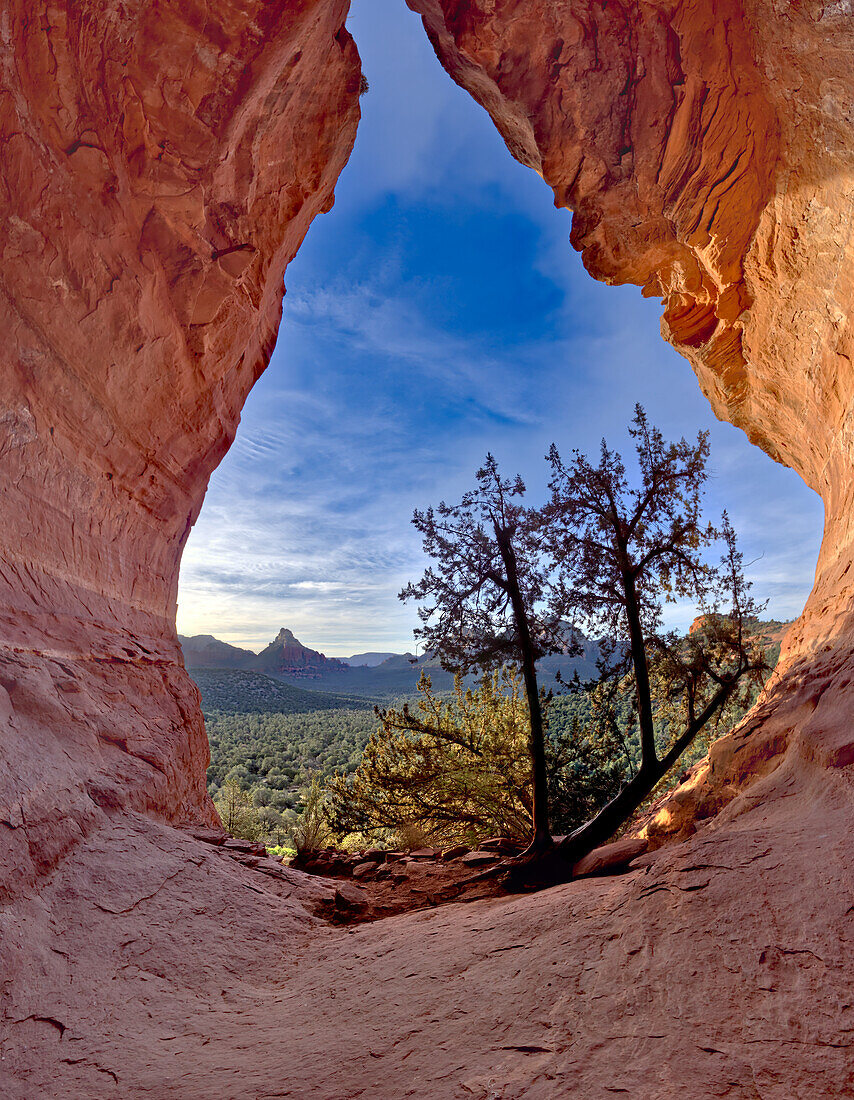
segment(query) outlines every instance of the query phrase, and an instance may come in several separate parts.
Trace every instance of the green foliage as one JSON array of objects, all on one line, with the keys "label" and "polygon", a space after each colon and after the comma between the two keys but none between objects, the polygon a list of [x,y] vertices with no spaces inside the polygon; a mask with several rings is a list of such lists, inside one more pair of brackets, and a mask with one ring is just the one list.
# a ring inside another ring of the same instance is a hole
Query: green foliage
[{"label": "green foliage", "polygon": [[373,701],[357,695],[346,695],[305,689],[278,680],[258,672],[228,669],[198,668],[190,672],[201,692],[203,710],[245,714],[256,713],[301,714],[339,709],[372,709]]},{"label": "green foliage", "polygon": [[303,810],[298,822],[292,832],[292,837],[297,856],[301,857],[325,847],[333,837],[329,827],[325,792],[319,780],[316,776],[305,794]]},{"label": "green foliage", "polygon": [[[294,831],[309,825],[304,816],[315,776],[323,783],[337,773],[336,785],[357,773],[368,738],[385,736],[373,711],[360,699],[358,709],[341,708],[341,697],[331,697],[336,707],[316,710],[317,697],[328,700],[331,696],[288,687],[261,675],[196,669],[207,702],[214,697],[223,708],[206,707],[205,717],[211,746],[209,789],[225,819],[234,814],[232,834],[263,841],[281,853],[294,854]],[[550,796],[556,833],[569,832],[597,810],[640,765],[640,743],[633,723],[634,699],[631,681],[625,681],[606,696],[604,687],[567,693],[550,700],[546,708]],[[470,840],[505,830],[506,789],[528,784],[525,749],[527,713],[511,675],[497,677],[484,697],[483,683],[469,693],[468,719],[460,716],[458,695],[432,693],[431,711],[454,715],[457,728],[464,728],[480,705],[484,723],[488,714],[502,714],[493,736],[508,729],[508,712],[514,712],[510,725],[512,752],[504,755],[507,771],[501,788],[494,771],[478,775],[477,755],[471,752],[467,766],[474,790],[482,800],[494,797],[496,806],[479,811],[480,825],[440,829],[436,836]],[[736,722],[753,697],[737,700],[702,734],[681,759],[669,782],[706,751],[708,740]],[[776,659],[785,624],[753,621],[750,626],[771,665]],[[359,845],[385,840],[396,844],[394,817],[385,817],[386,825],[371,823],[359,837]],[[669,740],[668,717],[656,703],[657,746],[663,752]],[[338,829],[363,827],[351,816],[338,822]],[[308,712],[289,713],[276,709],[290,705],[308,705]],[[386,714],[403,713],[407,707],[401,698]],[[519,794],[514,819],[527,812]],[[500,749],[490,754],[495,767],[502,758]],[[368,775],[372,758],[369,753],[361,777]],[[402,828],[422,829],[417,823],[405,820]],[[413,717],[426,721],[419,705]],[[453,763],[463,772],[467,771],[460,759]],[[501,789],[489,796],[490,783]],[[413,750],[403,747],[403,758]]]},{"label": "green foliage", "polygon": [[[612,761],[627,781],[640,769],[642,755],[637,720],[635,683],[631,675],[594,683],[581,684],[576,689],[553,699],[549,709],[549,728],[552,735],[565,735],[576,722],[584,729],[591,743],[606,747]],[[755,703],[761,689],[761,681],[747,678],[701,730],[656,787],[656,796],[678,782],[679,776],[707,754],[712,741],[736,725]],[[660,656],[654,653],[650,669],[656,753],[661,759],[672,744],[675,732],[683,728],[688,720],[688,701],[684,693],[673,689],[676,685],[671,669],[663,666]],[[760,650],[770,671],[779,659],[781,640],[788,625],[774,620],[763,621],[752,617],[748,622],[751,649]],[[675,641],[680,650],[680,664],[690,664],[690,649],[701,642],[706,647],[700,659],[707,660],[709,648],[708,628],[700,627],[699,631]]]},{"label": "green foliage", "polygon": [[496,673],[485,677],[477,690],[465,690],[459,678],[451,701],[434,695],[429,678],[421,676],[415,714],[408,707],[379,711],[380,727],[368,740],[359,766],[350,778],[340,774],[330,781],[330,817],[337,832],[373,832],[384,829],[402,830],[415,825],[433,839],[451,841],[494,832],[521,837],[530,826],[530,774],[526,746],[527,726],[526,709],[518,691],[518,679]]},{"label": "green foliage", "polygon": [[253,841],[258,840],[261,830],[256,810],[250,793],[243,789],[236,778],[230,778],[220,788],[215,804],[226,831],[234,836]]},{"label": "green foliage", "polygon": [[315,773],[325,778],[338,769],[353,771],[358,764],[363,747],[377,723],[372,710],[354,710],[316,711],[305,714],[231,714],[218,711],[205,711],[205,719],[211,750],[211,763],[208,770],[208,787],[213,796],[228,776],[236,775],[248,789],[265,788],[268,792],[266,804],[280,810],[296,807],[300,789],[309,785]]},{"label": "green foliage", "polygon": [[484,673],[510,665],[522,675],[526,695],[530,778],[531,845],[541,851],[551,845],[551,834],[544,717],[536,664],[539,658],[565,651],[567,636],[551,583],[553,571],[544,551],[542,514],[520,503],[526,491],[522,478],[503,478],[493,455],[487,454],[484,465],[476,473],[476,487],[464,493],[458,505],[444,503],[413,514],[413,523],[422,535],[424,553],[433,560],[418,582],[411,583],[400,593],[401,599],[418,599],[421,625],[415,632],[445,668],[461,675],[476,670]]},{"label": "green foliage", "polygon": [[[294,829],[298,827],[306,790],[316,775],[325,780],[337,769],[354,770],[361,756],[362,748],[376,725],[376,718],[364,700],[359,700],[360,709],[312,709],[305,713],[205,711],[205,719],[211,750],[211,763],[208,770],[208,790],[218,805],[222,800],[221,790],[235,783],[248,800],[253,814],[254,834],[250,839],[258,839],[274,847],[286,844],[291,847]],[[240,685],[240,678],[216,676],[215,684]],[[226,701],[232,706],[247,705],[246,698],[238,695]],[[296,701],[303,702],[317,692],[297,692]],[[269,706],[282,706],[282,697],[272,693]],[[248,705],[260,706],[257,694],[253,691]],[[259,679],[287,688],[259,675]],[[214,696],[223,702],[223,695]]]},{"label": "green foliage", "polygon": [[[380,726],[367,743],[360,765],[351,776],[337,774],[329,783],[331,824],[337,833],[359,832],[377,838],[389,830],[419,830],[434,843],[473,842],[495,833],[523,840],[530,836],[532,821],[528,746],[529,716],[519,674],[506,667],[483,677],[476,689],[465,689],[459,677],[453,697],[440,697],[433,693],[429,678],[422,676],[415,713],[408,707],[379,711]],[[588,814],[618,789],[621,773],[612,763],[609,745],[592,742],[576,719],[547,738],[546,759],[553,813],[557,829],[570,829],[585,820]]]}]

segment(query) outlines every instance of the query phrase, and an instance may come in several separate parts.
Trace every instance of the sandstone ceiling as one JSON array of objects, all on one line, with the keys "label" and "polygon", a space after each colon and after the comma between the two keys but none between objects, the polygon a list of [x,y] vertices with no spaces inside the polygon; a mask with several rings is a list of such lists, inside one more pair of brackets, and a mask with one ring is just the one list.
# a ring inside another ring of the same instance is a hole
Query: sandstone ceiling
[{"label": "sandstone ceiling", "polygon": [[[167,825],[213,820],[204,785],[207,747],[196,691],[181,664],[173,622],[181,548],[201,506],[208,478],[234,437],[242,404],[269,357],[279,325],[283,273],[316,214],[329,209],[358,125],[359,58],[345,25],[347,0],[8,0],[0,14],[0,320],[3,385],[0,391],[0,885],[4,1018],[29,1022],[23,1049],[52,1051],[70,1025],[55,1026],[45,1001],[61,1002],[74,978],[57,935],[95,907],[105,959],[147,896],[163,906],[147,950],[161,982],[167,954],[189,990],[208,965],[172,959],[172,922],[195,912],[203,936],[227,886],[221,870],[178,891],[182,866],[207,866],[190,853],[181,867],[168,852]],[[815,588],[764,702],[739,730],[715,746],[709,765],[660,817],[658,831],[687,833],[726,804],[711,828],[729,837],[731,863],[754,858],[736,839],[751,830],[788,852],[829,905],[807,912],[813,954],[834,941],[849,853],[836,847],[830,879],[810,856],[850,813],[849,767],[854,761],[854,626],[851,613],[854,241],[854,10],[847,0],[407,0],[419,12],[442,64],[490,113],[513,155],[539,173],[574,215],[572,241],[592,275],[610,282],[631,282],[664,301],[663,333],[689,360],[714,409],[822,494],[828,519]],[[692,952],[673,947],[654,912],[645,949],[663,945],[683,973]],[[803,991],[803,1012],[815,1005],[820,985],[795,972],[779,986]],[[76,1083],[52,1095],[99,1095],[113,1086],[93,1069],[98,1087]],[[106,838],[121,834],[128,854],[123,879]],[[784,837],[808,817],[813,831],[789,850]],[[772,909],[790,888],[785,877],[770,881]],[[729,1095],[837,1095],[761,1090]],[[819,1042],[841,1051],[830,1022]],[[703,915],[702,934],[714,936],[716,914]],[[88,986],[97,1000],[97,965],[91,963]],[[714,987],[699,981],[699,998],[714,998]],[[243,905],[240,920],[263,936]],[[720,906],[738,904],[734,888]]]}]

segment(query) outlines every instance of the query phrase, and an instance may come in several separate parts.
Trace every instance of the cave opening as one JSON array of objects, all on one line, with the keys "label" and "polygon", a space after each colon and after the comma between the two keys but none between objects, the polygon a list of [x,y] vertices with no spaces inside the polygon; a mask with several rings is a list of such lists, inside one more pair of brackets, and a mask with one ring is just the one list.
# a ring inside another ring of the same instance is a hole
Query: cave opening
[{"label": "cave opening", "polygon": [[[730,424],[716,420],[686,361],[660,338],[660,303],[642,298],[635,286],[608,287],[590,278],[567,241],[571,220],[536,174],[513,160],[487,114],[441,68],[416,16],[402,6],[389,12],[376,0],[367,0],[348,19],[369,83],[354,151],[337,184],[334,209],[315,221],[287,273],[282,325],[270,365],[249,397],[235,443],[212,478],[206,502],[185,551],[180,580],[178,628],[182,636],[209,636],[257,654],[286,628],[306,647],[343,660],[363,652],[387,656],[413,650],[414,610],[399,604],[396,592],[422,569],[420,545],[408,522],[413,508],[460,494],[487,450],[542,493],[548,444],[593,451],[602,435],[625,449],[625,427],[638,400],[670,438],[711,431],[713,476],[707,496],[710,516],[727,508],[738,531],[758,598],[769,600],[768,617],[785,622],[797,617],[810,590],[821,532],[821,502],[793,471],[775,464]],[[266,806],[293,809],[294,802],[260,780],[260,797]],[[672,606],[669,624],[687,631],[696,608]],[[210,791],[215,794],[227,769],[218,756],[217,729]],[[251,784],[260,778],[240,764],[234,774]]]},{"label": "cave opening", "polygon": [[[606,281],[650,245],[638,283],[654,292],[657,256],[677,290],[670,317],[716,406],[823,493],[828,519],[815,586],[779,677],[746,723],[719,742],[704,784],[680,786],[679,829],[629,873],[471,905],[444,905],[346,930],[330,926],[340,887],[225,842],[205,791],[206,731],[173,629],[180,551],[278,329],[281,272],[328,204],[355,132],[360,71],[341,0],[110,3],[12,0],[2,22],[2,348],[0,584],[0,1093],[17,1097],[391,1096],[720,1095],[851,1096],[850,815],[852,811],[851,386],[851,178],[851,3],[586,4],[575,0],[417,0],[452,72],[456,34],[480,56],[469,83],[486,94],[516,149],[582,197],[586,261]],[[183,565],[180,626],[261,645],[284,620],[331,654],[364,647],[391,618],[398,577],[418,571],[405,542],[409,508],[454,493],[487,446],[535,483],[543,446],[617,437],[637,397],[670,435],[712,426],[715,501],[730,506],[759,589],[781,618],[796,613],[810,573],[820,508],[792,475],[713,420],[685,363],[657,339],[657,310],[632,287],[597,288],[567,246],[568,223],[536,176],[513,163],[485,116],[440,73],[415,18],[382,0],[356,9],[350,23],[366,57],[365,121],[334,210],[316,222],[286,277],[291,293],[274,362],[251,397],[237,444],[218,471]],[[399,619],[379,644],[404,647],[409,623]],[[579,116],[591,141],[575,172]],[[724,339],[703,346],[718,314]]]},{"label": "cave opening", "polygon": [[710,514],[728,507],[770,614],[789,621],[799,614],[811,586],[822,528],[822,503],[794,472],[772,462],[738,430],[714,417],[686,361],[660,338],[660,302],[642,299],[635,286],[607,287],[589,277],[567,241],[571,219],[536,175],[512,159],[487,114],[443,72],[413,12],[363,0],[348,18],[369,81],[356,146],[337,186],[333,210],[315,221],[287,273],[281,332],[270,365],[249,397],[235,443],[215,473],[182,561],[178,616],[180,634],[213,634],[235,645],[259,649],[283,627],[334,657],[361,649],[410,649],[414,613],[399,606],[395,593],[422,566],[417,540],[408,527],[412,509],[459,492],[488,449],[534,487],[543,485],[548,444],[593,450],[602,436],[625,447],[625,427],[638,400],[669,437],[711,430],[714,477],[709,493]]}]

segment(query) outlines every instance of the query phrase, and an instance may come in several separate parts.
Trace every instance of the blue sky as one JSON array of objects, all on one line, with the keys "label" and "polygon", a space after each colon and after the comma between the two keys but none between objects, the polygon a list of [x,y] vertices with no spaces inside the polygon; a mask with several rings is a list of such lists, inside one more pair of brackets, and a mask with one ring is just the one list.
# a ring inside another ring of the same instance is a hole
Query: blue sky
[{"label": "blue sky", "polygon": [[[695,435],[700,428],[711,429],[713,478],[708,495],[710,513],[727,506],[743,544],[757,596],[770,599],[768,614],[785,619],[798,614],[812,584],[823,519],[821,502],[793,472],[776,465],[732,427],[716,421],[689,367],[659,336],[660,302],[644,301],[636,287],[607,288],[590,279],[568,242],[570,214],[554,209],[551,192],[535,174],[512,160],[487,115],[443,73],[414,14],[385,0],[357,0],[349,21],[370,83],[354,154],[339,181],[334,209],[315,221],[297,258],[287,270],[283,325],[271,364],[249,397],[235,444],[212,478],[205,504],[183,557],[177,626],[183,634],[207,633],[257,650],[286,625],[304,642],[331,654],[411,649],[416,610],[395,596],[425,565],[410,519],[413,508],[459,497],[489,449],[508,473],[522,472],[535,500],[547,481],[543,457],[553,439],[563,451],[595,448],[601,436],[629,451],[624,429],[638,400],[667,436]],[[673,625],[688,626],[694,609],[677,606],[668,616]]]}]

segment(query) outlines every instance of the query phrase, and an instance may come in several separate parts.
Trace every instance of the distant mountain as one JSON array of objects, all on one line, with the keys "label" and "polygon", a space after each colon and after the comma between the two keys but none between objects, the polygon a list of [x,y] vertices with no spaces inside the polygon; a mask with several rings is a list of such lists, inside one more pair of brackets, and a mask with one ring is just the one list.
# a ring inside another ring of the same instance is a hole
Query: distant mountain
[{"label": "distant mountain", "polygon": [[[426,654],[416,658],[412,654],[367,653],[348,659],[328,658],[322,653],[302,645],[290,630],[283,628],[272,643],[258,655],[227,644],[207,635],[181,639],[187,669],[236,669],[259,672],[288,684],[299,686],[309,683],[313,691],[320,690],[336,694],[373,698],[414,694],[422,670],[429,675],[434,691],[445,692],[453,689],[454,676],[442,668],[437,658]],[[583,654],[577,657],[559,654],[544,658],[538,665],[545,688],[554,686],[557,671],[567,680],[577,671],[582,678],[594,676],[598,646],[582,637]],[[477,677],[469,676],[466,683],[474,683]],[[366,659],[359,663],[350,663],[360,658]]]},{"label": "distant mountain", "polygon": [[[234,669],[259,672],[296,687],[310,684],[312,691],[328,692],[338,696],[378,698],[413,694],[422,671],[430,675],[434,691],[445,692],[453,689],[453,676],[444,670],[436,658],[428,655],[397,654],[369,652],[345,659],[331,658],[302,644],[290,630],[283,628],[272,643],[258,655],[220,641],[208,635],[180,639],[184,651],[185,663],[189,669]],[[577,672],[582,680],[595,677],[599,645],[578,632],[576,636],[582,648],[580,655],[554,654],[537,662],[543,688],[557,688],[556,675],[567,681]],[[773,666],[779,656],[780,642],[789,624],[763,620],[754,625]],[[703,623],[698,619],[690,628],[696,631]],[[476,677],[469,677],[467,683],[473,683]]]},{"label": "distant mountain", "polygon": [[346,673],[348,666],[338,658],[328,658],[322,653],[303,646],[290,630],[282,628],[274,641],[257,656],[253,665],[256,670],[290,681],[307,679],[316,680],[322,677],[335,676]]},{"label": "distant mountain", "polygon": [[388,659],[399,655],[391,652],[367,652],[340,659],[349,666],[354,667],[375,667]]},{"label": "distant mountain", "polygon": [[[575,642],[581,647],[581,653],[573,656],[564,653],[552,654],[537,661],[538,678],[545,689],[555,689],[557,675],[567,681],[573,678],[576,672],[582,680],[593,679],[597,674],[596,661],[600,654],[600,648],[597,642],[587,638],[577,629],[573,633]],[[567,648],[571,639],[567,636]]]},{"label": "distant mountain", "polygon": [[178,636],[183,651],[185,664],[189,668],[216,668],[249,669],[254,668],[258,658],[256,654],[221,641],[210,635],[199,635],[190,637]]},{"label": "distant mountain", "polygon": [[254,671],[216,668],[195,668],[191,674],[201,692],[203,711],[249,714],[300,714],[341,709],[370,709],[372,701],[362,696],[350,696],[307,690]]},{"label": "distant mountain", "polygon": [[383,696],[409,695],[414,694],[422,669],[430,675],[433,689],[440,692],[453,690],[453,675],[445,671],[435,658],[425,657],[415,658],[411,653],[392,655],[373,667],[365,665],[348,667],[344,674],[325,674],[320,677],[318,685],[329,691],[344,691],[358,695]]}]

